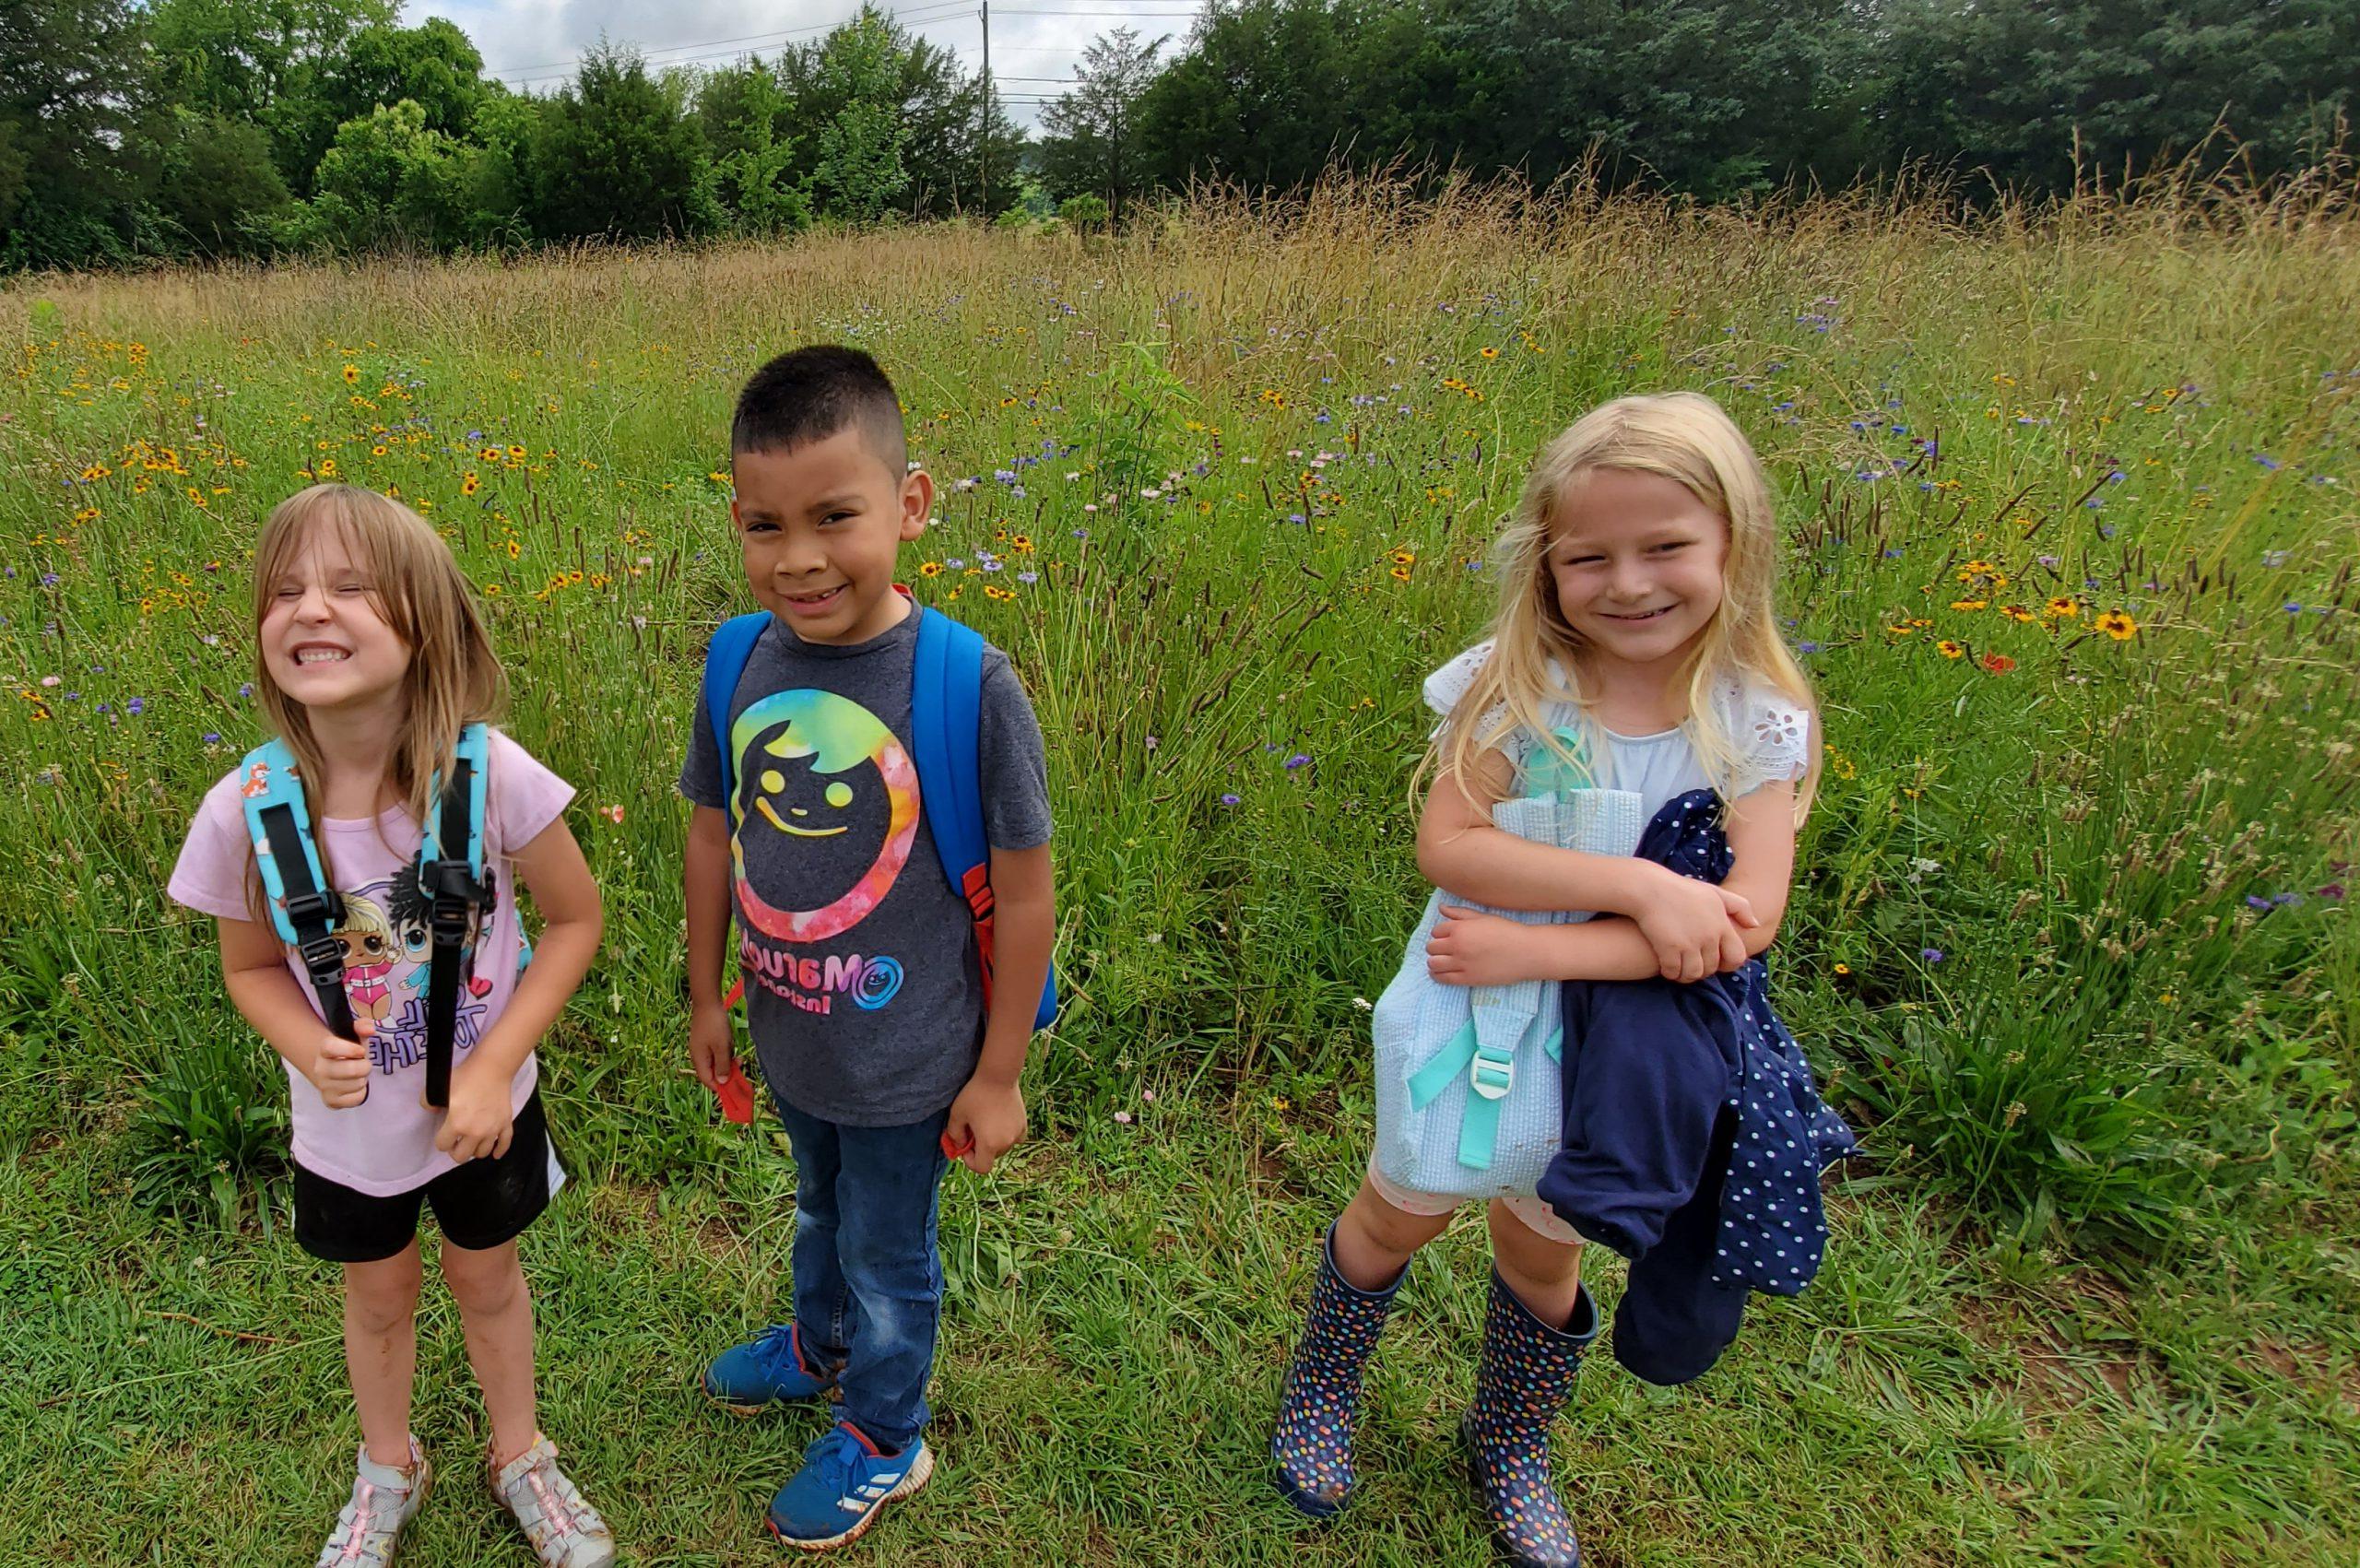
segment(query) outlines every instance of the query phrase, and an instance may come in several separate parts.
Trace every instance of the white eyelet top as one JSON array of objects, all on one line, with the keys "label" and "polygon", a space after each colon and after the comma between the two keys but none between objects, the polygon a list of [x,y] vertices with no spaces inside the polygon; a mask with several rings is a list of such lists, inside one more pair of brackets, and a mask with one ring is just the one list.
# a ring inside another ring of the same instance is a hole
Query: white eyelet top
[{"label": "white eyelet top", "polygon": [[[1698,788],[1717,788],[1731,801],[1771,781],[1800,781],[1809,768],[1811,713],[1784,692],[1768,684],[1729,678],[1716,687],[1715,697],[1725,730],[1738,752],[1737,776],[1718,784],[1707,774],[1686,725],[1646,736],[1625,736],[1595,724],[1573,702],[1552,702],[1543,711],[1552,728],[1569,730],[1577,754],[1597,750],[1586,738],[1593,735],[1603,740],[1604,760],[1587,782],[1591,786],[1637,792],[1648,820],[1670,800]],[[1493,650],[1488,640],[1461,653],[1425,679],[1423,697],[1433,711],[1446,717],[1469,688]],[[1540,775],[1557,761],[1536,736],[1519,731],[1504,748],[1518,770],[1519,793],[1534,793]]]}]

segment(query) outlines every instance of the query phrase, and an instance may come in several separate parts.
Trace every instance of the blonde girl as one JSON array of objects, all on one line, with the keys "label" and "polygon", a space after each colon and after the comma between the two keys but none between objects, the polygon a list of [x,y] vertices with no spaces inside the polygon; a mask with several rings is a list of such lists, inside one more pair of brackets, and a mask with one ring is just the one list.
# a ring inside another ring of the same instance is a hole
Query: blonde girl
[{"label": "blonde girl", "polygon": [[[1682,1023],[1700,1008],[1754,1013],[1764,1052],[1781,1053],[1765,999],[1749,1000],[1786,906],[1797,830],[1816,768],[1812,695],[1773,612],[1776,527],[1761,465],[1735,424],[1707,397],[1674,394],[1616,399],[1581,419],[1540,453],[1496,549],[1501,595],[1486,638],[1428,678],[1424,696],[1441,717],[1418,777],[1431,780],[1417,836],[1419,868],[1446,897],[1425,951],[1432,978],[1457,986],[1562,979],[1564,985],[1567,1144],[1536,1190],[1491,1200],[1486,1212],[1494,1266],[1473,1405],[1461,1426],[1478,1491],[1510,1562],[1568,1568],[1580,1553],[1550,1475],[1548,1428],[1600,1322],[1580,1274],[1585,1235],[1638,1257],[1616,1325],[1616,1356],[1653,1382],[1685,1382],[1726,1349],[1747,1290],[1715,1279],[1711,1257],[1732,1127],[1710,1040]],[[1288,1373],[1272,1447],[1280,1491],[1313,1517],[1333,1515],[1353,1487],[1351,1437],[1363,1372],[1413,1255],[1448,1225],[1460,1200],[1388,1182],[1375,1163],[1323,1242],[1308,1318]],[[1649,836],[1632,856],[1589,855],[1515,837],[1492,823],[1496,802],[1570,786],[1636,793]],[[1616,1055],[1621,1041],[1677,1039],[1706,1064],[1673,1082],[1657,1081],[1644,1055]],[[1725,877],[1648,859],[1647,843],[1694,843],[1705,831],[1719,835]],[[1449,905],[1452,897],[1506,910],[1593,912],[1587,923],[1531,925]],[[1582,1095],[1611,1101],[1611,1114],[1581,1126]]]}]

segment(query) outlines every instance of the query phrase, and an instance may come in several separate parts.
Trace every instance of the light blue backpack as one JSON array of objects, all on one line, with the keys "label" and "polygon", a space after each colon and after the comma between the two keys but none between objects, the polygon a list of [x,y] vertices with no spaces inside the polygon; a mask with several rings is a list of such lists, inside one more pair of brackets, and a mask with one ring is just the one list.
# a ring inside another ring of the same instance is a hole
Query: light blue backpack
[{"label": "light blue backpack", "polygon": [[[1427,973],[1427,944],[1446,901],[1457,907],[1481,907],[1436,890],[1410,938],[1401,967],[1375,1006],[1373,1020],[1376,1099],[1375,1167],[1386,1180],[1406,1190],[1473,1199],[1529,1195],[1560,1143],[1562,1132],[1560,983],[1547,980],[1474,988],[1443,984]],[[1493,810],[1494,825],[1520,838],[1601,855],[1634,854],[1646,826],[1641,796],[1630,791],[1571,787],[1500,802]],[[1588,919],[1587,914],[1486,910],[1524,923],[1549,924]]]}]

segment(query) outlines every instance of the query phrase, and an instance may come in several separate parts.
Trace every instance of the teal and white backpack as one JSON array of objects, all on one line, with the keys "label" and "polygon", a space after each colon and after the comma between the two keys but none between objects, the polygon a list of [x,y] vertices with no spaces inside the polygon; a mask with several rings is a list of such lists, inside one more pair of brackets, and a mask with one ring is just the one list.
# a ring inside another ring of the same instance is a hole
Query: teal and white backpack
[{"label": "teal and white backpack", "polygon": [[[1372,1020],[1376,1098],[1375,1168],[1388,1182],[1410,1191],[1473,1199],[1530,1195],[1562,1138],[1560,982],[1539,980],[1477,988],[1445,984],[1428,973],[1427,945],[1445,902],[1531,925],[1587,920],[1587,914],[1493,910],[1436,890],[1410,938],[1400,968],[1375,1006]],[[1629,855],[1646,829],[1642,796],[1632,791],[1577,787],[1563,768],[1537,765],[1526,771],[1526,786],[1541,792],[1497,803],[1493,825],[1520,838],[1598,855]],[[1553,754],[1540,753],[1535,764],[1553,763]]]}]

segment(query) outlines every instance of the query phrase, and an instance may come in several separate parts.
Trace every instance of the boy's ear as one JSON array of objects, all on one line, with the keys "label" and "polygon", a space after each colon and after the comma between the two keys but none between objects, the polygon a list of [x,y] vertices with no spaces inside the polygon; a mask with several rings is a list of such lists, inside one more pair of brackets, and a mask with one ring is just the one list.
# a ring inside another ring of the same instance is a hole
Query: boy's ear
[{"label": "boy's ear", "polygon": [[743,533],[739,501],[733,489],[729,505],[729,515],[734,530]]},{"label": "boy's ear", "polygon": [[929,474],[922,468],[911,471],[904,479],[901,491],[902,513],[898,538],[903,542],[916,540],[923,533],[930,517],[934,497],[934,485]]}]

